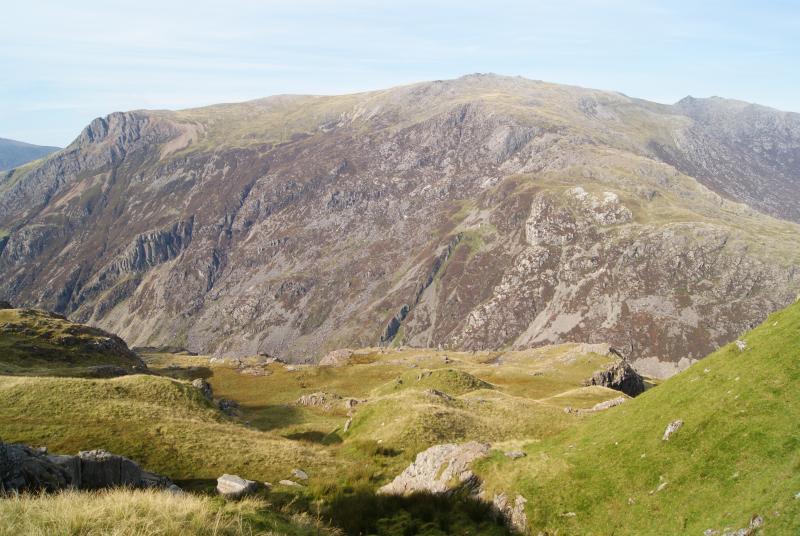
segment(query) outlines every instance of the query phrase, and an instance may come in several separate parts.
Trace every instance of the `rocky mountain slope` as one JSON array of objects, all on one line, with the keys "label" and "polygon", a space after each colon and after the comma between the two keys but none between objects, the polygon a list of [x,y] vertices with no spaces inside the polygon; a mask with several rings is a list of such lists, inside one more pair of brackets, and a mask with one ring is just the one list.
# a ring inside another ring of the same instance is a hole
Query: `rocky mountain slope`
[{"label": "rocky mountain slope", "polygon": [[59,147],[41,146],[35,145],[8,139],[0,138],[0,171],[11,169],[41,158],[59,150]]},{"label": "rocky mountain slope", "polygon": [[669,107],[616,94],[493,75],[474,76],[338,97],[285,96],[191,110],[119,112],[92,122],[68,148],[39,164],[8,172],[0,180],[0,297],[55,310],[117,332],[132,345],[176,344],[195,351],[239,355],[266,353],[292,359],[317,357],[334,348],[382,343],[469,349],[522,348],[566,341],[608,342],[652,372],[666,375],[724,343],[795,298],[800,287],[800,228],[796,223],[798,116],[729,101],[690,99]]}]

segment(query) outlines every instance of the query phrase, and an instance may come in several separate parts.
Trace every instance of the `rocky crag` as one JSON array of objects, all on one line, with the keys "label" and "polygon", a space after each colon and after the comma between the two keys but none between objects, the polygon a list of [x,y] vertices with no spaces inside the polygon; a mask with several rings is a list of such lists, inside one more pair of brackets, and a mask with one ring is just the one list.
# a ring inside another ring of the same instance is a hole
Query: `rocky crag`
[{"label": "rocky crag", "polygon": [[399,344],[465,349],[520,348],[570,341],[610,343],[632,361],[664,376],[699,358],[792,301],[800,288],[798,214],[798,115],[721,99],[687,99],[673,106],[654,104],[618,94],[490,75],[473,76],[339,97],[286,96],[177,112],[129,111],[93,121],[69,147],[39,164],[0,176],[0,298],[53,310],[116,332],[134,346],[177,345],[196,352],[236,355],[267,354],[289,359],[319,357],[336,348]]}]

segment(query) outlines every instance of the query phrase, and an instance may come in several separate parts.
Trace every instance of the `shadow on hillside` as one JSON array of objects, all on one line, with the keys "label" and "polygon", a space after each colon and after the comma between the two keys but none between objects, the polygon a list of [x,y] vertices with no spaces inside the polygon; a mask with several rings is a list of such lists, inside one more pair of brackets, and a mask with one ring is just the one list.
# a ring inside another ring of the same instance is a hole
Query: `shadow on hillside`
[{"label": "shadow on hillside", "polygon": [[436,536],[453,534],[497,536],[510,536],[514,534],[496,514],[490,505],[471,496],[464,494],[445,496],[426,494],[416,494],[406,497],[377,495],[367,490],[348,494],[341,494],[331,499],[326,513],[332,524],[342,529],[349,535],[374,534],[380,536],[389,536],[413,534],[417,535]]},{"label": "shadow on hillside", "polygon": [[262,431],[267,431],[295,424],[299,424],[304,422],[304,416],[301,410],[293,405],[285,404],[277,404],[273,405],[253,406],[242,406],[246,413],[243,417],[250,421],[250,426]]},{"label": "shadow on hillside", "polygon": [[337,432],[327,433],[315,430],[313,431],[308,431],[289,434],[284,437],[291,440],[315,443],[325,445],[329,445],[342,443],[342,439]]}]

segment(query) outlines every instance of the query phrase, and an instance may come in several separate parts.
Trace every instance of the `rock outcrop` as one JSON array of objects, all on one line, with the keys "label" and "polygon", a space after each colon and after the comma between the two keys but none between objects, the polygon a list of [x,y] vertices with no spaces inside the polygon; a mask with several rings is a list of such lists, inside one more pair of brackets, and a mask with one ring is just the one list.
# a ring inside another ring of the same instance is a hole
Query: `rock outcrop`
[{"label": "rock outcrop", "polygon": [[418,492],[424,492],[436,494],[443,494],[452,493],[460,489],[477,490],[481,483],[470,469],[470,464],[474,461],[487,455],[490,449],[489,444],[474,442],[470,442],[461,445],[453,444],[436,445],[418,454],[414,462],[410,465],[390,483],[380,488],[377,493],[391,495],[407,495]]},{"label": "rock outcrop", "polygon": [[[446,444],[433,446],[417,455],[414,462],[409,466],[391,482],[378,490],[378,494],[393,495],[410,495],[416,493],[442,494],[446,495],[458,492],[465,492],[491,505],[495,512],[510,526],[523,534],[527,529],[527,515],[525,511],[526,499],[520,495],[516,495],[512,501],[505,493],[489,494],[483,487],[483,483],[469,468],[474,461],[486,456],[490,450],[490,445],[476,441],[462,444]],[[515,452],[513,458],[522,457],[524,453],[519,456]]]},{"label": "rock outcrop", "polygon": [[39,491],[52,492],[69,488],[92,490],[119,487],[159,488],[175,490],[178,488],[168,479],[142,470],[140,466],[130,459],[101,450],[83,451],[76,456],[66,455],[48,455],[45,449],[33,449],[24,445],[0,443],[0,491],[6,492]]},{"label": "rock outcrop", "polygon": [[632,397],[639,395],[645,390],[644,380],[626,360],[619,360],[603,370],[595,372],[589,380],[587,380],[586,385],[598,385],[620,391]]}]

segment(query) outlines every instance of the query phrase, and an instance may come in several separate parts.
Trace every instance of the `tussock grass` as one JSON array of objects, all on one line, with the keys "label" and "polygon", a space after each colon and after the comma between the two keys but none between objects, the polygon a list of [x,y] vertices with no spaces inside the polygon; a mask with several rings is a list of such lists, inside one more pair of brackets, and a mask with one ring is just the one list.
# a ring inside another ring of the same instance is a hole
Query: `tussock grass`
[{"label": "tussock grass", "polygon": [[189,494],[176,495],[159,491],[118,489],[98,492],[66,491],[58,494],[13,496],[0,500],[0,536],[65,536],[70,535],[93,536],[150,536],[195,535],[199,536],[270,535],[307,535],[332,533],[309,518],[291,517],[268,510],[269,506],[263,499],[248,498],[235,502],[226,502],[208,497]]}]

